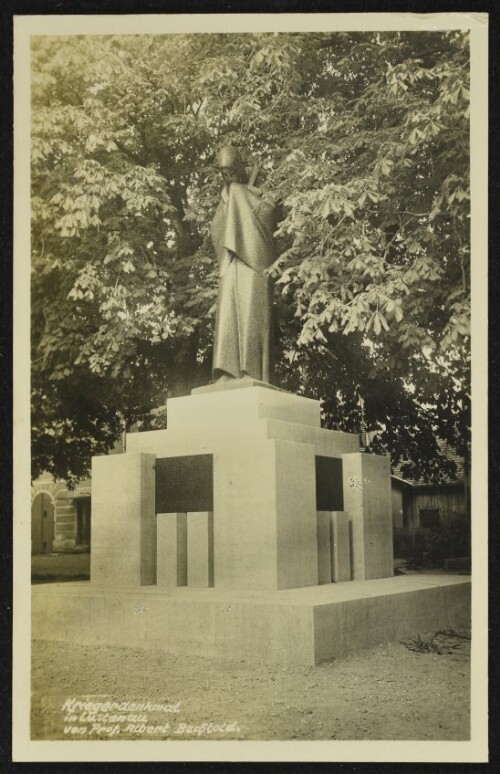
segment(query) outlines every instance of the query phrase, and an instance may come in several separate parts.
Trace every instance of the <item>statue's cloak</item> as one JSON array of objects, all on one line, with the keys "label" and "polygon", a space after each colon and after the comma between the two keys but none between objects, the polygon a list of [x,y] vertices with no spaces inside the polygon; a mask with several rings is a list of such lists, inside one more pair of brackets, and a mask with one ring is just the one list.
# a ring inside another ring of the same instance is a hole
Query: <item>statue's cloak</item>
[{"label": "statue's cloak", "polygon": [[273,263],[275,256],[273,233],[275,226],[274,206],[263,200],[259,188],[238,183],[232,183],[227,190],[223,190],[222,197],[211,225],[211,234],[219,265],[220,281],[217,308],[213,364],[213,377],[217,378],[224,373],[239,379],[245,375],[268,382],[270,377],[271,360],[272,310],[272,289],[270,279],[262,273]]}]

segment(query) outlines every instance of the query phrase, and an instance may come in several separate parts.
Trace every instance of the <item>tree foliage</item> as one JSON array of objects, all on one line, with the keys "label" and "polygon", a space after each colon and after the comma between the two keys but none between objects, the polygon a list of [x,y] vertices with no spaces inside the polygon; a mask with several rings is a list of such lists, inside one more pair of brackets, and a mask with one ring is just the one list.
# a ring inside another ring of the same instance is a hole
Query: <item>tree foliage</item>
[{"label": "tree foliage", "polygon": [[326,426],[359,433],[362,423],[377,431],[371,449],[391,452],[394,463],[406,462],[406,473],[437,478],[449,472],[435,441],[442,437],[464,454],[468,449],[470,329],[468,39],[464,32],[233,34],[35,37],[32,61],[32,305],[34,474],[43,469],[72,480],[86,474],[91,454],[106,452],[126,424],[149,421],[151,409],[209,379],[217,275],[208,229],[221,189],[213,163],[215,151],[226,141],[242,147],[250,163],[260,163],[262,187],[278,200],[282,216],[276,236],[279,256],[275,266],[279,382],[283,387],[322,399]]}]

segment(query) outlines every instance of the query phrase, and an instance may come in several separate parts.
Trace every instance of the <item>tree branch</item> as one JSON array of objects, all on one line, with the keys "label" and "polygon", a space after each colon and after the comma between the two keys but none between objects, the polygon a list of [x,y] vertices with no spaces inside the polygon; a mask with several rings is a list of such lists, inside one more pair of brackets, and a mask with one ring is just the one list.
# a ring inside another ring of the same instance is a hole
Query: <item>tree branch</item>
[{"label": "tree branch", "polygon": [[115,138],[113,140],[120,151],[130,159],[141,166],[146,166],[143,158],[137,154],[128,149],[118,140]]}]

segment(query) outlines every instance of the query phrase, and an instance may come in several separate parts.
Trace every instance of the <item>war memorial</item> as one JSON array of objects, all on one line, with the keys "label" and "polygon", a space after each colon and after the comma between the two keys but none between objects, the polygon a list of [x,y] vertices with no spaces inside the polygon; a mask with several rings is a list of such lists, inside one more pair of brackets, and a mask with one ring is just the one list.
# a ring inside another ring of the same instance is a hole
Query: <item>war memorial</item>
[{"label": "war memorial", "polygon": [[272,384],[272,288],[266,270],[273,263],[273,209],[245,169],[239,153],[231,146],[221,149],[216,160],[225,185],[212,225],[212,239],[221,271],[213,359],[213,383],[167,401],[167,429],[127,434],[126,452],[92,459],[91,581],[34,587],[33,636],[43,639],[161,649],[171,652],[311,666],[384,642],[465,623],[470,617],[470,580],[464,576],[444,574],[393,575],[390,457],[362,453],[357,435],[321,428],[320,401],[283,391]]}]

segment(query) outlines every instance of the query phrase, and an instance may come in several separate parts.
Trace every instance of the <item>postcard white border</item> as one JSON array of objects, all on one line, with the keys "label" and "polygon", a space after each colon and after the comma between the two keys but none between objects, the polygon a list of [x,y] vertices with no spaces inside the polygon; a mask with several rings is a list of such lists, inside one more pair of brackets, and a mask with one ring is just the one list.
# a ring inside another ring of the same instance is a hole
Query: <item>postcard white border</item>
[{"label": "postcard white border", "polygon": [[[488,17],[485,13],[423,14],[385,13],[280,14],[78,15],[15,16],[14,21],[14,148],[15,164],[14,187],[14,570],[13,761],[86,761],[285,761],[482,762],[487,760],[487,581],[487,500],[488,480],[487,449],[487,216],[488,144],[487,117],[488,76]],[[472,307],[473,366],[472,371],[473,421],[473,450],[471,483],[473,523],[472,557],[473,565],[472,606],[473,610],[471,736],[470,742],[382,741],[184,742],[176,741],[31,741],[29,734],[30,688],[30,475],[30,342],[29,338],[30,216],[30,177],[29,158],[30,136],[30,35],[95,34],[158,34],[188,32],[313,31],[433,30],[470,29],[471,63]]]}]

